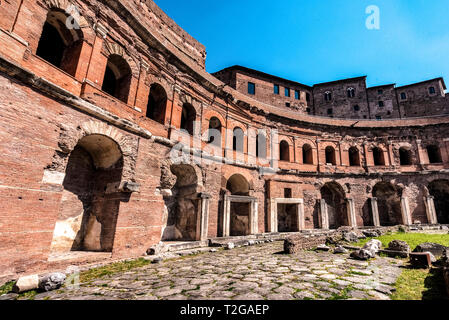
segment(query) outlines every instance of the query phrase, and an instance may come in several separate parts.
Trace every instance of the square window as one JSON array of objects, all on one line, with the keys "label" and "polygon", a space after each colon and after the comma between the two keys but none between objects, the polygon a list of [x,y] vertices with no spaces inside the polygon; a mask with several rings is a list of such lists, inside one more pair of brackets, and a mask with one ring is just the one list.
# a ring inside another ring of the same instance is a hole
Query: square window
[{"label": "square window", "polygon": [[358,112],[359,110],[360,112],[360,108],[359,105],[355,105],[354,107],[354,111]]},{"label": "square window", "polygon": [[381,89],[378,90],[378,95],[382,95],[383,94],[383,90]]},{"label": "square window", "polygon": [[292,198],[292,189],[290,188],[284,188],[284,199],[285,197],[287,199]]},{"label": "square window", "polygon": [[436,92],[434,87],[430,87],[429,89],[429,93],[431,94],[435,94]]},{"label": "square window", "polygon": [[248,82],[248,94],[255,95],[255,84],[250,82]]},{"label": "square window", "polygon": [[300,100],[300,91],[299,90],[295,90],[295,98],[296,100]]},{"label": "square window", "polygon": [[290,88],[285,88],[285,95],[286,97],[290,97]]},{"label": "square window", "polygon": [[286,104],[286,107],[290,108],[291,106],[291,105],[288,101]]},{"label": "square window", "polygon": [[334,114],[333,113],[333,109],[331,108],[330,108],[327,110],[327,114],[330,115]]},{"label": "square window", "polygon": [[274,87],[274,94],[279,95],[280,91],[279,85],[275,84]]},{"label": "square window", "polygon": [[402,93],[401,93],[400,97],[401,95],[401,100],[406,100],[407,98],[406,92],[405,94],[404,92]]},{"label": "square window", "polygon": [[380,116],[376,116],[376,120],[382,120],[382,117]]},{"label": "square window", "polygon": [[378,104],[380,108],[384,107],[384,102],[383,101],[379,101]]}]

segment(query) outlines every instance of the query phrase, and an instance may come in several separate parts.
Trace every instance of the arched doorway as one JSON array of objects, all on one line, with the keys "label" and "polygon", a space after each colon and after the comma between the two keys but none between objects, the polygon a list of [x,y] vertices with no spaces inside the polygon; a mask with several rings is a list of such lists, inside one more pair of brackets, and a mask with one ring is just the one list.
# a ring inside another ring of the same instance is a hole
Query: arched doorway
[{"label": "arched doorway", "polygon": [[326,164],[333,165],[335,166],[336,164],[336,158],[335,149],[331,146],[327,146],[325,150],[325,156]]},{"label": "arched doorway", "polygon": [[156,83],[151,85],[149,94],[147,107],[146,116],[147,117],[164,125],[165,119],[165,115],[167,103],[167,96],[166,92],[162,86]]},{"label": "arched doorway", "polygon": [[185,102],[182,108],[181,121],[181,126],[180,128],[186,131],[191,135],[193,136],[194,135],[196,116],[196,111],[194,107],[190,104]]},{"label": "arched doorway", "polygon": [[198,224],[200,204],[198,193],[198,177],[194,167],[187,164],[170,165],[170,172],[176,176],[176,182],[171,191],[171,196],[165,196],[164,199],[167,207],[168,213],[167,225],[162,236],[162,240],[167,241],[193,241],[198,239]]},{"label": "arched doorway", "polygon": [[349,152],[349,160],[350,166],[360,166],[360,154],[358,148],[354,147],[351,147],[348,152]]},{"label": "arched doorway", "polygon": [[401,195],[402,191],[390,183],[386,182],[380,182],[375,185],[373,189],[373,197],[377,198],[377,204],[379,217],[379,221],[381,226],[393,226],[402,224],[403,222],[401,210]]},{"label": "arched doorway", "polygon": [[75,28],[69,29],[66,26],[66,22],[68,18],[67,14],[61,10],[50,10],[43,28],[36,52],[36,55],[73,76],[75,76],[81,51],[83,35],[80,28],[76,29]]},{"label": "arched doorway", "polygon": [[304,144],[302,148],[303,156],[303,164],[313,164],[313,152],[312,147],[308,144]]},{"label": "arched doorway", "polygon": [[321,188],[321,197],[324,201],[326,205],[327,209],[327,215],[328,219],[329,229],[337,229],[342,226],[348,226],[349,224],[347,212],[347,207],[345,199],[345,193],[343,189],[339,184],[335,182],[327,183]]},{"label": "arched doorway", "polygon": [[408,166],[412,165],[412,154],[410,149],[403,147],[402,146],[399,150],[400,165],[403,166]]},{"label": "arched doorway", "polygon": [[213,144],[214,146],[221,147],[222,145],[222,125],[220,120],[216,117],[212,117],[209,121],[208,142],[209,144]]},{"label": "arched doorway", "polygon": [[434,197],[434,201],[435,209],[437,217],[437,222],[441,224],[449,224],[449,180],[436,180],[429,184],[429,191],[430,195]]},{"label": "arched doorway", "polygon": [[383,166],[385,165],[385,161],[384,154],[383,150],[377,147],[375,147],[372,149],[374,165],[377,166]]},{"label": "arched doorway", "polygon": [[279,156],[280,161],[290,162],[290,147],[287,141],[283,140],[280,142],[279,149]]},{"label": "arched doorway", "polygon": [[102,88],[103,91],[120,100],[125,103],[128,103],[128,98],[130,89],[131,81],[132,76],[131,69],[127,61],[121,56],[116,54],[111,54],[108,59],[103,81]]},{"label": "arched doorway", "polygon": [[249,197],[250,187],[248,182],[245,177],[240,174],[235,174],[229,178],[226,185],[226,189],[230,192],[232,196],[236,196],[230,203],[230,236],[242,236],[250,234],[250,220],[251,210],[252,210],[250,201],[245,201],[244,197]]},{"label": "arched doorway", "polygon": [[118,144],[110,138],[102,135],[94,134],[82,138],[70,154],[65,173],[63,184],[64,188],[61,203],[61,209],[55,228],[52,244],[52,252],[85,251],[112,252],[120,203],[122,201],[127,201],[127,196],[119,191],[123,167],[123,156]]}]

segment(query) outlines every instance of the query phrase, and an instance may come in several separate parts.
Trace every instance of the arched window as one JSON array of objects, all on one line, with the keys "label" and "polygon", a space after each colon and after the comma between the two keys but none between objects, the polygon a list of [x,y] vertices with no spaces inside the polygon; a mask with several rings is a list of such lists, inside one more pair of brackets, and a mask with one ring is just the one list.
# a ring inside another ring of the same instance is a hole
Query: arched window
[{"label": "arched window", "polygon": [[285,161],[289,162],[290,160],[290,148],[288,142],[287,143],[284,139],[283,141],[281,141],[279,148],[280,157],[280,161]]},{"label": "arched window", "polygon": [[411,151],[403,147],[399,149],[400,163],[401,166],[405,166],[412,165],[412,158]]},{"label": "arched window", "polygon": [[347,94],[348,98],[354,98],[355,96],[355,89],[351,87],[352,88],[348,88],[347,90]]},{"label": "arched window", "polygon": [[65,12],[58,10],[53,10],[48,13],[41,35],[36,52],[36,55],[73,76],[75,76],[81,51],[82,43],[82,33],[80,29],[67,29],[66,24],[67,16]]},{"label": "arched window", "polygon": [[377,147],[374,147],[372,151],[373,153],[373,158],[375,167],[376,166],[384,166],[385,164],[384,154],[383,150]]},{"label": "arched window", "polygon": [[335,149],[333,147],[329,146],[325,149],[326,164],[336,165],[336,160]]},{"label": "arched window", "polygon": [[326,91],[324,94],[325,101],[329,101],[328,102],[332,100],[332,93],[330,91]]},{"label": "arched window", "polygon": [[181,117],[181,129],[185,130],[186,131],[191,135],[193,136],[194,134],[194,125],[196,118],[196,112],[194,108],[191,104],[187,103],[184,103],[183,105]]},{"label": "arched window", "polygon": [[217,117],[212,117],[209,122],[208,139],[208,143],[220,147],[222,143],[222,125],[220,121]]},{"label": "arched window", "polygon": [[358,148],[354,147],[351,147],[349,150],[349,160],[350,166],[360,166],[360,156]]},{"label": "arched window", "polygon": [[256,141],[256,155],[258,158],[265,159],[267,155],[267,142],[265,134],[261,133],[260,132],[257,136]]},{"label": "arched window", "polygon": [[243,152],[244,150],[244,132],[241,128],[237,127],[233,129],[233,150],[239,152]]},{"label": "arched window", "polygon": [[165,116],[167,101],[167,95],[164,89],[161,85],[155,83],[151,85],[150,90],[147,107],[146,116],[147,117],[160,123],[164,124],[165,120]]},{"label": "arched window", "polygon": [[432,164],[438,163],[442,163],[442,159],[440,150],[438,146],[434,145],[430,145],[426,147],[428,156],[429,160],[429,163]]},{"label": "arched window", "polygon": [[102,90],[107,93],[127,104],[128,99],[132,75],[129,65],[124,58],[119,55],[111,54],[108,59],[104,77],[103,81]]},{"label": "arched window", "polygon": [[313,156],[312,147],[308,144],[304,144],[302,148],[303,158],[303,164],[313,164]]}]

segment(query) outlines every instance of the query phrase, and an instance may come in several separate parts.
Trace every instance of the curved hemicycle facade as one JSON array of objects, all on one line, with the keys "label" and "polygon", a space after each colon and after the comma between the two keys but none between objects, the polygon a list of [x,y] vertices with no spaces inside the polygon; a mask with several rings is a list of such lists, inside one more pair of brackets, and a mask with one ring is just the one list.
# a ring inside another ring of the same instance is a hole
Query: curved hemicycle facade
[{"label": "curved hemicycle facade", "polygon": [[[429,117],[381,120],[317,117],[301,111],[268,103],[237,90],[225,79],[219,79],[205,71],[205,48],[180,28],[151,1],[123,0],[11,0],[0,5],[0,205],[0,278],[68,265],[74,262],[140,256],[151,246],[163,241],[204,241],[208,239],[275,232],[295,232],[314,229],[334,229],[344,226],[357,227],[449,223],[449,116],[442,114]],[[328,93],[327,85],[316,90],[298,92],[297,97],[306,105],[315,94]],[[359,86],[343,89],[348,98],[357,98]],[[441,107],[435,99],[435,110],[444,110],[443,101]]]}]

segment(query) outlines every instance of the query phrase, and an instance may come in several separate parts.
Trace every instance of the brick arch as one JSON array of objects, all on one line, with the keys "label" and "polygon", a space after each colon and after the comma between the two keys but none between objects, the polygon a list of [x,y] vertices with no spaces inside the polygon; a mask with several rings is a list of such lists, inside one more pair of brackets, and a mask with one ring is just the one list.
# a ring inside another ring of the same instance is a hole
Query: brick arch
[{"label": "brick arch", "polygon": [[190,104],[195,110],[197,116],[199,116],[201,113],[200,107],[200,103],[189,95],[185,93],[181,93],[179,96],[180,102],[181,102],[181,106],[187,103],[188,104]]},{"label": "brick arch", "polygon": [[87,136],[96,135],[104,136],[110,139],[116,143],[122,154],[123,160],[123,166],[122,183],[127,182],[135,182],[135,173],[138,145],[138,138],[135,138],[122,133],[117,129],[102,122],[94,121],[89,121],[83,123],[75,129],[69,128],[61,128],[61,133],[58,143],[59,149],[54,154],[52,163],[49,167],[50,170],[62,173],[65,172],[68,159],[71,153],[82,139]]},{"label": "brick arch", "polygon": [[78,7],[69,0],[43,0],[44,5],[49,9],[47,10],[58,9],[63,11],[67,14],[71,14],[74,7],[80,15],[78,16],[72,15],[80,27],[81,31],[83,35],[83,39],[88,41],[88,42],[92,43],[95,37],[95,33],[93,29],[89,24],[82,14]]},{"label": "brick arch", "polygon": [[237,174],[245,178],[249,185],[249,189],[250,191],[254,190],[254,183],[252,177],[249,173],[244,171],[236,173],[234,170],[231,170],[231,171],[224,173],[221,180],[221,185],[222,189],[226,189],[228,180],[233,176]]},{"label": "brick arch", "polygon": [[104,53],[108,57],[112,55],[117,55],[123,58],[128,64],[131,70],[132,76],[136,78],[138,78],[139,74],[139,65],[131,56],[127,54],[126,50],[120,45],[114,42],[108,41],[104,41],[103,48]]}]

